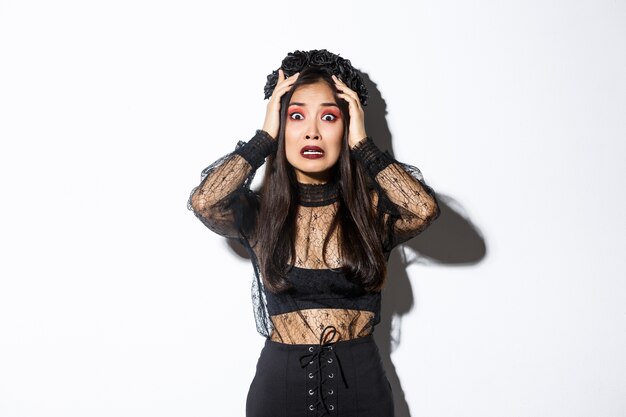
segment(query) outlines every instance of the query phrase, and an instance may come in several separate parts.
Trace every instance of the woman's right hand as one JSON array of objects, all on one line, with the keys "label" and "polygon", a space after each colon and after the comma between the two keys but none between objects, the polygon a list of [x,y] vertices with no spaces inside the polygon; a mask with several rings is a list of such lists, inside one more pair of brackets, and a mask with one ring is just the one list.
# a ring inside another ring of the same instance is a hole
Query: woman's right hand
[{"label": "woman's right hand", "polygon": [[262,129],[274,138],[277,139],[280,123],[280,105],[281,97],[290,90],[291,87],[298,77],[299,72],[288,78],[286,78],[282,69],[278,69],[278,81],[268,102],[267,107],[264,124]]}]

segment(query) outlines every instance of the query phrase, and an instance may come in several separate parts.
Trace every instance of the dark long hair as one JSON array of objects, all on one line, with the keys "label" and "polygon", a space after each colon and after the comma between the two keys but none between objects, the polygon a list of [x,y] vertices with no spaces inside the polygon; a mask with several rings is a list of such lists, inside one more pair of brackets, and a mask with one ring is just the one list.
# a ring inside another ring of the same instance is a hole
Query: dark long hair
[{"label": "dark long hair", "polygon": [[287,160],[285,152],[285,125],[288,105],[295,90],[302,85],[312,84],[322,81],[327,83],[333,91],[344,121],[344,127],[342,147],[339,158],[332,170],[332,174],[338,185],[338,207],[324,242],[323,249],[324,255],[332,232],[338,228],[338,239],[339,249],[343,262],[342,270],[350,280],[359,283],[367,290],[380,290],[386,275],[386,260],[383,250],[382,236],[383,222],[372,206],[370,183],[362,165],[351,158],[348,143],[349,112],[347,102],[337,96],[337,92],[330,74],[320,69],[309,68],[302,71],[290,91],[281,98],[280,123],[277,152],[267,159],[264,179],[260,191],[261,199],[255,239],[265,287],[273,292],[280,292],[291,288],[285,274],[293,265],[295,258],[296,216],[297,210],[297,181],[295,171]]}]

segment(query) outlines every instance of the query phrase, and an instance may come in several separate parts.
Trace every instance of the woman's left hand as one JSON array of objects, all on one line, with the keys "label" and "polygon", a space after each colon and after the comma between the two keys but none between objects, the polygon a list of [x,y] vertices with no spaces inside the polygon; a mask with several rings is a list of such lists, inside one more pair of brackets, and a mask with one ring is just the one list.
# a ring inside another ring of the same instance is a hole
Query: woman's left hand
[{"label": "woman's left hand", "polygon": [[336,87],[338,91],[338,96],[348,102],[349,108],[350,123],[348,129],[348,142],[351,149],[353,147],[358,143],[367,137],[365,126],[363,108],[356,92],[351,89],[335,75],[332,75]]}]

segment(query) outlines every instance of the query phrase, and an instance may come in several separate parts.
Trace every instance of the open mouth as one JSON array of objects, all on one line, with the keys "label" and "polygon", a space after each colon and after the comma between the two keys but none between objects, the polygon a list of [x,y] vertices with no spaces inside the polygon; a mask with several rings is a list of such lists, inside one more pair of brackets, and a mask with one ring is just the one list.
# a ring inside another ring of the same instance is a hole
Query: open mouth
[{"label": "open mouth", "polygon": [[324,156],[324,150],[316,146],[306,146],[302,148],[300,152],[303,157],[309,159],[315,159],[320,158]]}]

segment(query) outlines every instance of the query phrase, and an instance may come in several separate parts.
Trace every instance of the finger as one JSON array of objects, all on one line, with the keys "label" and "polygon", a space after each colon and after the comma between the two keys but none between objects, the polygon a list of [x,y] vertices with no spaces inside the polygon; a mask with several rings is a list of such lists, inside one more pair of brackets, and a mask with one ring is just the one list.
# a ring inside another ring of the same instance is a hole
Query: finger
[{"label": "finger", "polygon": [[361,104],[359,99],[358,96],[353,96],[343,92],[338,92],[337,95],[338,97],[347,101],[350,107],[354,107],[357,109],[361,109]]},{"label": "finger", "polygon": [[298,72],[288,77],[283,74],[283,76],[284,76],[282,81],[290,81],[292,82],[296,80],[300,73]]},{"label": "finger", "polygon": [[287,78],[282,79],[284,80],[279,80],[276,85],[275,88],[281,89],[286,86],[289,87],[296,81],[299,75],[299,73],[297,73]]},{"label": "finger", "polygon": [[344,93],[346,93],[354,97],[358,97],[358,95],[356,92],[346,85],[342,83],[336,83],[335,85],[338,91],[340,91]]},{"label": "finger", "polygon": [[332,77],[336,84],[340,85],[344,87],[349,88],[339,77],[333,74]]},{"label": "finger", "polygon": [[339,97],[349,102],[350,103],[354,103],[354,104],[358,103],[358,99],[346,93],[342,92],[338,92],[337,95]]},{"label": "finger", "polygon": [[360,103],[360,99],[357,93],[349,87],[337,77],[334,75],[332,76],[335,81],[337,89],[342,92],[347,94],[352,97]]},{"label": "finger", "polygon": [[344,94],[349,97],[353,99],[355,101],[360,104],[360,99],[356,93],[354,91],[350,90],[347,90],[343,91],[339,91],[339,93]]},{"label": "finger", "polygon": [[279,91],[285,88],[290,88],[296,80],[297,79],[299,74],[295,74],[290,77],[278,81],[275,86],[274,91]]},{"label": "finger", "polygon": [[[293,85],[297,79],[300,73],[296,73],[288,78],[278,81],[274,89],[272,94],[272,98],[278,99],[284,95]],[[279,70],[279,78],[280,76],[280,72],[283,70]],[[284,77],[284,72],[283,75]]]}]

